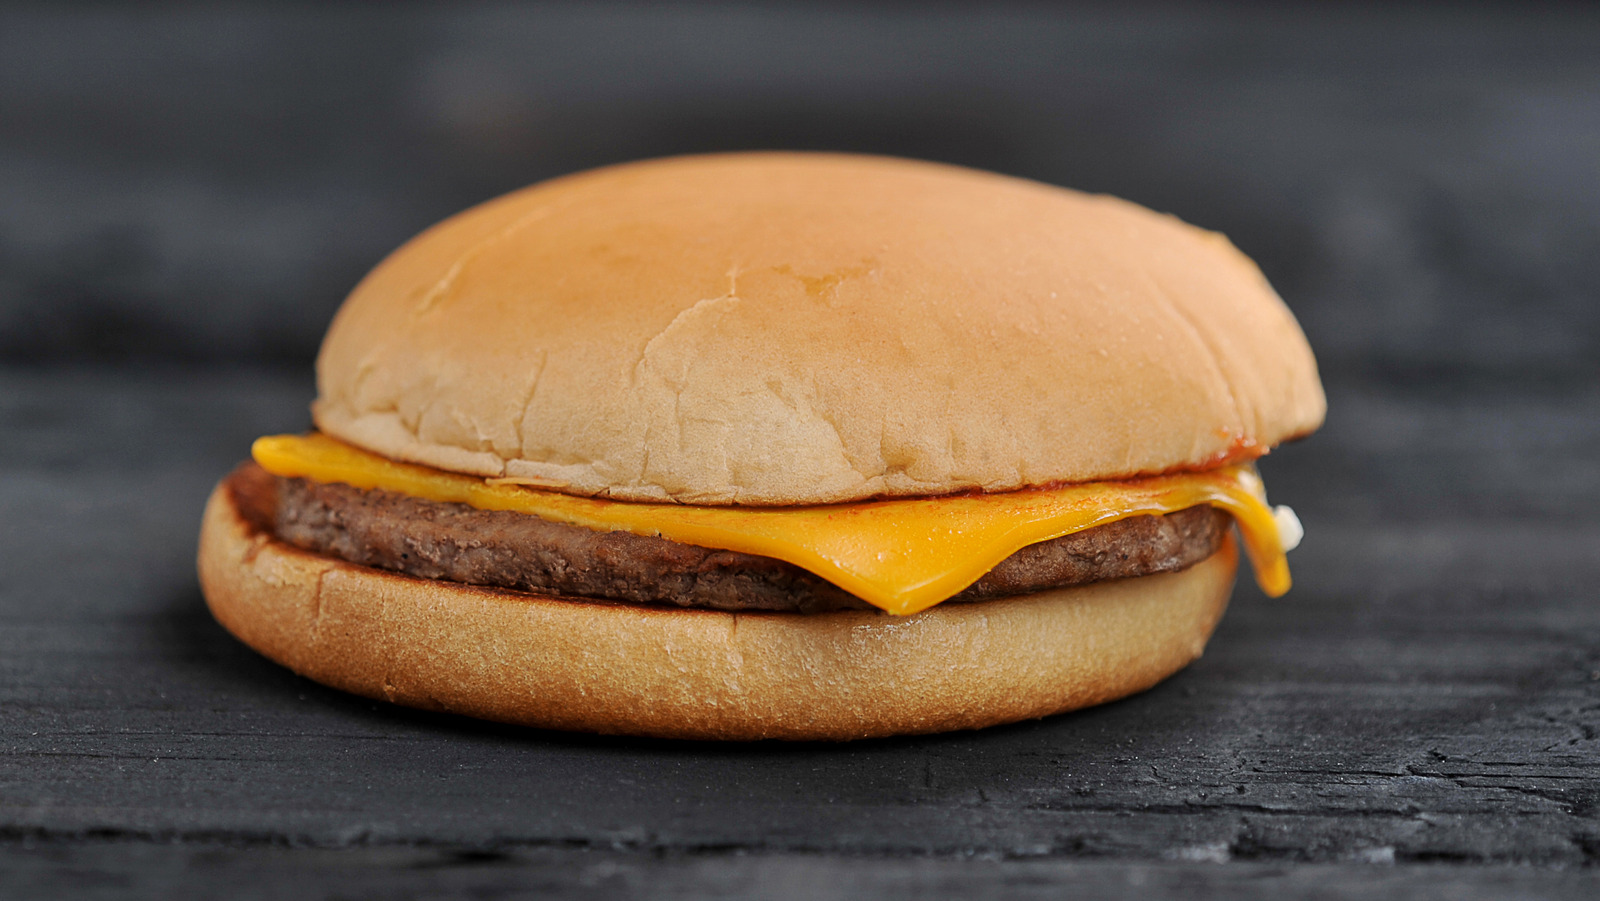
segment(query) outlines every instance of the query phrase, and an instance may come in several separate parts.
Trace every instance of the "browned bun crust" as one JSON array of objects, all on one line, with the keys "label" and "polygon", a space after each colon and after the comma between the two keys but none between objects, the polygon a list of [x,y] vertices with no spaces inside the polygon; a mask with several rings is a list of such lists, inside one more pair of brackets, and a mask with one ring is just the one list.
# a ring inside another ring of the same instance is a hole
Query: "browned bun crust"
[{"label": "browned bun crust", "polygon": [[1231,455],[1249,457],[1319,426],[1326,407],[1312,354],[1297,324],[1255,265],[1221,236],[1121,200],[951,166],[875,157],[769,153],[687,157],[606,168],[533,186],[460,213],[400,247],[354,290],[331,326],[318,360],[317,425],[328,433],[388,457],[479,475],[520,478],[573,493],[703,504],[803,504],[1089,481],[1216,464]]},{"label": "browned bun crust", "polygon": [[361,695],[409,706],[543,728],[690,739],[839,740],[977,728],[1053,714],[1115,699],[1149,688],[1199,656],[1228,601],[1238,555],[1231,540],[1214,556],[1184,571],[982,602],[943,605],[904,619],[854,610],[814,614],[722,612],[597,603],[418,579],[354,565],[287,546],[245,519],[232,492],[219,485],[205,509],[198,560],[201,585],[216,620],[247,645],[310,679]]}]

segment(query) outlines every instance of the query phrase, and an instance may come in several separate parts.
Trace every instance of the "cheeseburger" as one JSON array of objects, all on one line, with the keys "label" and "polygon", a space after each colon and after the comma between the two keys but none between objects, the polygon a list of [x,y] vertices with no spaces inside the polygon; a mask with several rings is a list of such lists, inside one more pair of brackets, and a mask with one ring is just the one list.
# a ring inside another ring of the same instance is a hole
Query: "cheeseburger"
[{"label": "cheeseburger", "polygon": [[1289,589],[1285,551],[1300,539],[1292,512],[1269,508],[1253,460],[1320,425],[1326,407],[1312,356],[1298,325],[1255,266],[1223,237],[1120,200],[950,166],[849,155],[740,154],[668,159],[607,168],[535,185],[449,218],[398,249],[357,286],[335,318],[318,356],[314,433],[264,437],[209,499],[199,546],[199,576],[214,616],[245,644],[308,678],[374,699],[537,727],[697,739],[844,739],[983,727],[1093,705],[1146,689],[1197,658],[1226,606],[1241,546],[1266,594]]}]

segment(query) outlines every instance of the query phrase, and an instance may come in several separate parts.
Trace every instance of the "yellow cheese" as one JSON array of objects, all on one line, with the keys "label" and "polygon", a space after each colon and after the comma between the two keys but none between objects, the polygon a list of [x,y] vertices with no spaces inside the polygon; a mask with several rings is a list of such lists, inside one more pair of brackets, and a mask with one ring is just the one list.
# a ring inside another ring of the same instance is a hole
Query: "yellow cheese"
[{"label": "yellow cheese", "polygon": [[598,530],[622,530],[692,544],[778,558],[800,566],[892,614],[913,614],[945,601],[1024,546],[1132,516],[1169,513],[1203,504],[1218,506],[1234,516],[1263,591],[1274,598],[1289,590],[1290,579],[1281,538],[1258,477],[1249,465],[1231,465],[1205,471],[990,494],[889,500],[804,507],[716,507],[626,502],[575,496],[393,461],[317,433],[262,437],[252,445],[253,458],[272,474],[390,491],[433,501],[467,504],[478,509],[512,511]]}]

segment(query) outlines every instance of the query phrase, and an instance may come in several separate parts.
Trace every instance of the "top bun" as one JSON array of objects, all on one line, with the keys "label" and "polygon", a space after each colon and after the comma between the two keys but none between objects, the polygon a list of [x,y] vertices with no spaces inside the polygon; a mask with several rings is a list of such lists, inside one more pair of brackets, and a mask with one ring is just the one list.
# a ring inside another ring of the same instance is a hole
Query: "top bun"
[{"label": "top bun", "polygon": [[1254,454],[1319,426],[1326,408],[1311,352],[1296,322],[1253,263],[1223,237],[1121,200],[946,165],[847,155],[764,153],[683,157],[617,166],[553,180],[492,200],[434,226],[395,251],[357,286],[336,317],[320,352],[314,419],[323,431],[385,456],[471,474],[511,477],[573,493],[703,504],[797,504],[1023,487],[1210,466]]}]

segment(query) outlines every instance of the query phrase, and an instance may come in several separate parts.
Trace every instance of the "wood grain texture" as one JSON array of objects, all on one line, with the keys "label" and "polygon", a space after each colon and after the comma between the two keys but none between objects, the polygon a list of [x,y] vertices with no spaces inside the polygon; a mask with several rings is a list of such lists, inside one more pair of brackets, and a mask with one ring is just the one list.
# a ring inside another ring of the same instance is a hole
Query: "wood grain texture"
[{"label": "wood grain texture", "polygon": [[[1595,897],[1600,861],[1600,261],[1599,18],[1583,8],[1357,11],[1083,13],[772,9],[401,11],[228,6],[135,12],[9,7],[0,12],[0,623],[0,896],[204,896],[917,897],[1283,897]],[[259,434],[305,427],[312,350],[338,297],[378,255],[435,218],[538,177],[646,154],[762,146],[819,147],[922,155],[1116,193],[1226,232],[1259,261],[1304,324],[1324,370],[1331,412],[1323,432],[1264,461],[1274,501],[1294,504],[1308,527],[1291,596],[1271,603],[1243,585],[1202,660],[1149,693],[1099,709],[983,732],[835,746],[718,746],[539,733],[402,710],[324,690],[250,653],[208,618],[193,580],[194,541],[205,493]]]},{"label": "wood grain texture", "polygon": [[246,848],[207,842],[172,844],[90,841],[68,848],[41,845],[0,849],[1,884],[11,896],[53,897],[64,888],[81,901],[147,896],[254,901],[303,901],[308,895],[341,898],[563,898],[623,901],[646,899],[760,898],[775,901],[841,901],[931,898],[1057,899],[1063,897],[1187,898],[1213,896],[1248,901],[1277,901],[1282,898],[1357,896],[1374,901],[1477,901],[1518,895],[1560,901],[1594,898],[1600,879],[1594,871],[1439,865],[1396,867],[1364,863],[1287,865],[1270,863],[1136,862],[1072,859],[922,858],[832,857],[708,851],[654,855],[607,849],[533,848],[495,850],[392,846],[335,850],[271,847]]},{"label": "wood grain texture", "polygon": [[[513,870],[523,849],[598,849],[684,856],[754,853],[814,874],[818,855],[958,858],[1327,864],[1343,875],[1354,862],[1589,867],[1600,848],[1600,564],[1596,485],[1570,481],[1566,493],[1525,491],[1508,462],[1554,456],[1600,426],[1600,391],[1524,394],[1502,405],[1475,392],[1443,396],[1352,384],[1333,387],[1344,428],[1273,458],[1268,484],[1302,511],[1310,538],[1294,556],[1297,589],[1277,603],[1243,588],[1204,658],[1148,695],[1089,711],[990,731],[845,746],[751,746],[633,741],[526,731],[374,704],[320,688],[258,657],[227,636],[205,613],[191,574],[194,533],[206,488],[255,432],[299,427],[309,386],[301,376],[11,372],[3,376],[5,448],[1,709],[0,826],[18,848],[84,848],[84,864],[184,869],[186,857],[144,858],[124,844],[218,845],[229,866],[288,866],[227,849],[293,846],[369,849],[348,859],[355,868],[410,847],[509,854]],[[1365,487],[1377,472],[1403,471],[1406,456],[1435,452],[1438,464],[1388,492]],[[1400,450],[1388,445],[1384,423],[1396,417],[1421,425]],[[1457,466],[1505,473],[1458,481]],[[1350,506],[1353,489],[1376,500],[1369,511]],[[1493,440],[1473,440],[1473,427],[1492,424]]]}]

